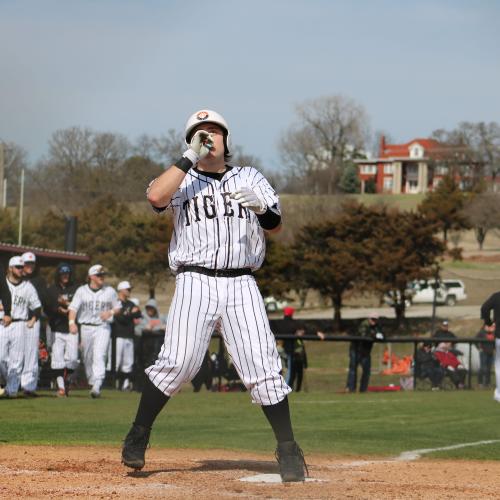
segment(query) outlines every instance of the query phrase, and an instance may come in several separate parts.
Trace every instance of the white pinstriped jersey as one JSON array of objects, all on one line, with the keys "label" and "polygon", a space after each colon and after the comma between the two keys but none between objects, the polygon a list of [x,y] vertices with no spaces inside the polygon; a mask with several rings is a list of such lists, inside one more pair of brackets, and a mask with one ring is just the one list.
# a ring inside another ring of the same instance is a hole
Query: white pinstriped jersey
[{"label": "white pinstriped jersey", "polygon": [[254,212],[243,207],[229,197],[238,188],[247,187],[253,190],[270,207],[279,212],[279,198],[264,176],[256,168],[234,166],[219,180],[206,176],[202,172],[191,169],[174,195],[169,206],[174,212],[174,229],[169,248],[169,265],[174,272],[182,265],[194,265],[214,269],[227,269],[250,268],[255,271],[261,266],[265,255],[265,239],[263,231]]},{"label": "white pinstriped jersey", "polygon": [[85,324],[100,325],[109,322],[101,320],[100,315],[102,312],[122,307],[116,292],[111,286],[106,285],[98,290],[93,290],[88,284],[80,286],[77,290],[68,308],[74,310],[77,314],[77,321],[81,324]]},{"label": "white pinstriped jersey", "polygon": [[29,281],[22,281],[16,285],[12,284],[8,279],[6,279],[12,298],[11,315],[12,319],[29,320],[29,310],[34,310],[42,306],[35,288]]}]

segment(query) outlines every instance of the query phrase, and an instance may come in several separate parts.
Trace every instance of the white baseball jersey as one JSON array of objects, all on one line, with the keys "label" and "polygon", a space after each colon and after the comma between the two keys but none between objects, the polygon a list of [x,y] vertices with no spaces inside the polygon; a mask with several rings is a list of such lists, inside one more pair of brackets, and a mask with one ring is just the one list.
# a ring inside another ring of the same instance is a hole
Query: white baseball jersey
[{"label": "white baseball jersey", "polygon": [[243,207],[230,198],[230,194],[240,187],[249,187],[269,206],[279,212],[279,198],[264,176],[256,168],[234,166],[219,180],[204,175],[200,172],[191,169],[174,195],[169,206],[174,211],[174,230],[169,248],[169,261],[171,269],[175,272],[180,265],[195,265],[215,269],[227,269],[250,268],[255,271],[261,266],[265,255],[265,236],[254,212]]},{"label": "white baseball jersey", "polygon": [[[217,277],[190,271],[177,273],[176,288],[169,311],[164,343],[156,362],[145,370],[153,385],[170,397],[179,391],[183,383],[191,381],[200,368],[216,324],[222,323],[222,334],[228,351],[242,381],[250,392],[254,402],[263,405],[272,405],[282,401],[291,390],[281,375],[281,363],[274,336],[271,332],[263,300],[254,277],[245,273],[231,277]],[[230,194],[240,188],[250,188],[271,207],[279,213],[279,198],[262,174],[252,167],[232,167],[219,180],[192,169],[187,174],[170,204],[174,212],[174,230],[169,251],[170,266],[175,272],[182,264],[215,269],[258,269],[264,260],[265,250],[264,233],[254,212],[244,208],[230,198]]]},{"label": "white baseball jersey", "polygon": [[34,310],[42,306],[35,288],[29,281],[22,281],[16,285],[11,283],[9,279],[6,279],[12,298],[11,316],[13,320],[29,320],[29,310]]},{"label": "white baseball jersey", "polygon": [[102,312],[122,307],[116,292],[112,287],[106,285],[97,290],[93,290],[88,284],[81,286],[77,289],[69,306],[69,308],[77,313],[77,323],[97,326],[108,322],[102,320],[100,316]]}]

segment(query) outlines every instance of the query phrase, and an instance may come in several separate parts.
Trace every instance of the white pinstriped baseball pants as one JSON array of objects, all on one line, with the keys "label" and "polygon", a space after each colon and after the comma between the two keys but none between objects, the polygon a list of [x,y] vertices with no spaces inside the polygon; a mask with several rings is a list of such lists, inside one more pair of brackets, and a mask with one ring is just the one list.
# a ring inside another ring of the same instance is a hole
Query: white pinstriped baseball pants
[{"label": "white pinstriped baseball pants", "polygon": [[20,384],[22,370],[23,366],[25,333],[25,321],[12,322],[7,328],[0,323],[0,373],[6,384],[6,390],[7,394],[14,395],[18,392]]},{"label": "white pinstriped baseball pants", "polygon": [[253,276],[246,275],[235,278],[211,277],[197,273],[186,272],[177,275],[175,292],[168,315],[164,344],[154,365],[148,367],[145,371],[154,385],[167,395],[171,396],[178,392],[182,384],[191,380],[197,373],[201,365],[216,323],[220,317],[222,324],[222,333],[227,350],[242,381],[250,392],[253,402],[262,405],[272,405],[282,401],[291,390],[280,374],[281,368],[281,361],[277,351],[275,338],[271,331],[262,297]]},{"label": "white pinstriped baseball pants", "polygon": [[107,355],[110,338],[110,327],[108,323],[98,326],[86,325],[82,325],[80,330],[83,359],[87,380],[90,385],[94,385],[97,381],[99,383],[104,380],[105,374]]},{"label": "white pinstriped baseball pants", "polygon": [[[115,354],[115,371],[129,374],[133,371],[134,359],[134,338],[127,338],[117,337],[115,347],[116,347]],[[110,339],[108,350],[107,370],[110,371],[112,367],[112,352],[111,341]]]},{"label": "white pinstriped baseball pants", "polygon": [[53,332],[54,342],[53,340],[51,355],[51,369],[58,370],[66,368],[75,370],[78,365],[78,334],[74,334],[61,332]]},{"label": "white pinstriped baseball pants", "polygon": [[39,349],[40,327],[40,322],[38,319],[32,328],[28,328],[24,322],[25,328],[24,358],[21,379],[21,387],[26,391],[35,391],[38,383],[39,363]]}]

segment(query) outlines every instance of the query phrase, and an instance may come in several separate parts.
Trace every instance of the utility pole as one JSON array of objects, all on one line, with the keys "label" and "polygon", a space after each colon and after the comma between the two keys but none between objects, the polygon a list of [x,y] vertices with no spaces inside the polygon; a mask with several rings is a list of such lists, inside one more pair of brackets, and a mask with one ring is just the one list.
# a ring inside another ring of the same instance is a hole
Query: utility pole
[{"label": "utility pole", "polygon": [[24,196],[24,180],[25,172],[24,167],[21,172],[21,183],[20,196],[19,219],[18,241],[18,245],[21,246],[22,244],[23,218],[23,214]]},{"label": "utility pole", "polygon": [[1,141],[0,144],[0,201],[1,199],[0,207],[5,208],[6,204],[6,196],[4,184],[4,161],[5,163],[4,157],[5,159],[4,150],[4,145]]}]

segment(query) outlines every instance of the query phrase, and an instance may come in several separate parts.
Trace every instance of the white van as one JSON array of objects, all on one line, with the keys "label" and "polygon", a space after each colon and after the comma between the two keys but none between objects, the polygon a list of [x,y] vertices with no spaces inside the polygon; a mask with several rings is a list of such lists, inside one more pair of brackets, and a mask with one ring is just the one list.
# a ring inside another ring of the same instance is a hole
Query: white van
[{"label": "white van", "polygon": [[[441,305],[454,306],[459,301],[464,301],[467,297],[464,284],[461,280],[449,279],[444,279],[438,283],[438,287],[436,289],[436,303]],[[413,304],[422,303],[432,303],[434,300],[434,294],[435,288],[434,286],[435,280],[419,280],[411,283],[410,287],[412,291],[411,301]]]}]

